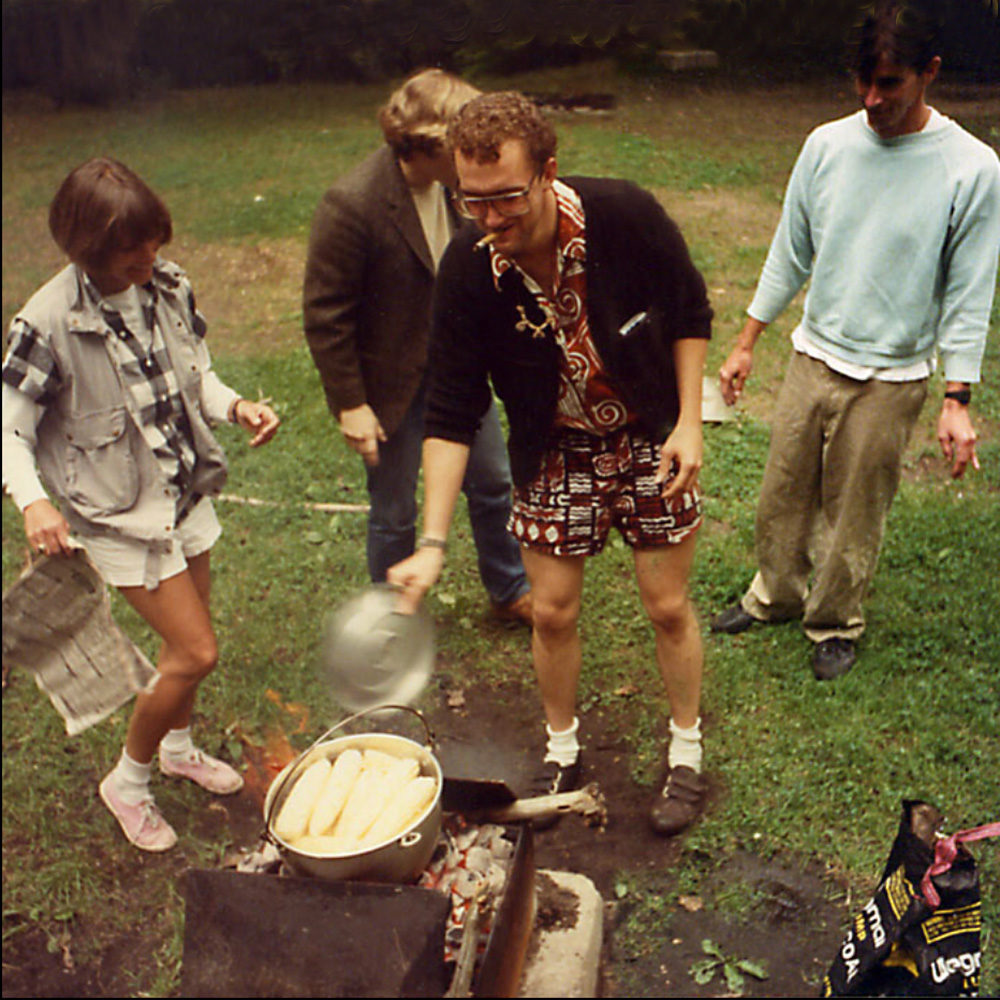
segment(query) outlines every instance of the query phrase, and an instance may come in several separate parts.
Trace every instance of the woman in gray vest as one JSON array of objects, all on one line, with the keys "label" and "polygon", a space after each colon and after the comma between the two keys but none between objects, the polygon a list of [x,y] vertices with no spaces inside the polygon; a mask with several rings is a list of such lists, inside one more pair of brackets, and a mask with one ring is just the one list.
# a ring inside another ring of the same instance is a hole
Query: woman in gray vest
[{"label": "woman in gray vest", "polygon": [[96,157],[78,166],[62,183],[50,207],[50,231],[71,262],[34,295],[13,320],[3,369],[3,485],[23,514],[28,543],[42,554],[72,555],[71,535],[83,546],[108,583],[114,585],[162,638],[156,683],[137,697],[120,761],[100,784],[100,795],[133,845],[148,851],[168,850],[177,836],[159,812],[148,788],[153,755],[165,775],[188,778],[218,795],[238,792],[243,780],[231,766],[202,752],[191,742],[190,721],[197,687],[217,663],[217,645],[209,614],[210,550],[222,531],[211,503],[226,479],[226,461],[210,427],[227,419],[251,433],[253,447],[271,439],[280,421],[268,405],[243,399],[215,376],[204,340],[205,326],[184,271],[157,255],[172,234],[171,216],[160,198],[133,172],[118,161]]}]

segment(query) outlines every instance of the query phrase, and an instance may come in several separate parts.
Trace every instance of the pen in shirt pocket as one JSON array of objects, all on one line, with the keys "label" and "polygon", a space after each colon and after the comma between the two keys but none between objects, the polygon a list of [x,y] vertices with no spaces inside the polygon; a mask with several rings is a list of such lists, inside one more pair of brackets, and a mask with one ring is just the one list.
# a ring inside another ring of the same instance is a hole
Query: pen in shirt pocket
[{"label": "pen in shirt pocket", "polygon": [[622,325],[618,331],[620,336],[625,337],[629,335],[633,330],[644,322],[648,317],[647,311],[641,311],[633,316]]}]

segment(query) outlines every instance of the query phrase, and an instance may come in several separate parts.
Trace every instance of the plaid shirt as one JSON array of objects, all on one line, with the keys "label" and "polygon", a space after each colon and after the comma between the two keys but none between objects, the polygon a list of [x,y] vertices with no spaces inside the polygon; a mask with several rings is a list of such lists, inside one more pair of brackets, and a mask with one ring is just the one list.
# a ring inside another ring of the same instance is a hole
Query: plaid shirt
[{"label": "plaid shirt", "polygon": [[[557,179],[552,187],[557,200],[557,269],[555,294],[551,299],[533,278],[521,269],[513,260],[494,248],[490,248],[494,282],[498,284],[501,274],[512,268],[518,270],[543,312],[561,350],[560,379],[555,422],[557,426],[576,429],[599,435],[605,435],[637,419],[613,388],[590,331],[586,302],[586,233],[584,209],[579,193]],[[537,331],[538,336],[544,335],[544,327]]]},{"label": "plaid shirt", "polygon": [[[143,437],[161,467],[177,499],[185,493],[196,463],[196,455],[190,426],[179,391],[177,377],[167,352],[157,313],[160,282],[176,289],[176,278],[157,267],[152,281],[138,290],[145,330],[130,331],[122,314],[103,298],[91,279],[81,270],[81,291],[87,302],[103,319],[112,332],[109,345],[118,363],[125,389],[131,398]],[[9,349],[2,370],[2,381],[44,407],[54,404],[69,373],[62,371],[46,337],[23,317],[17,316],[11,323]],[[205,336],[206,325],[195,304],[193,292],[188,288],[188,300],[194,333],[200,338]],[[178,522],[200,497],[193,493],[177,515]]]}]

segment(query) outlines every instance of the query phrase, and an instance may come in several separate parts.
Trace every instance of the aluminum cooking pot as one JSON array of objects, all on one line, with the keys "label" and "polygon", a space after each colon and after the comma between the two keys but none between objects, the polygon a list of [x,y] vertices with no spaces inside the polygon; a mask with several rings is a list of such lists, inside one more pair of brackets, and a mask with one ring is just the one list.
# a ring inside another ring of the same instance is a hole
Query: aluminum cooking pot
[{"label": "aluminum cooking pot", "polygon": [[[379,882],[403,883],[415,881],[427,866],[438,842],[442,820],[441,798],[443,779],[440,764],[429,748],[399,735],[379,732],[328,738],[335,730],[369,713],[358,713],[329,730],[278,774],[269,788],[264,803],[265,837],[277,847],[286,862],[298,873],[328,880],[361,880]],[[418,761],[420,774],[434,779],[436,790],[431,801],[406,830],[383,842],[356,853],[332,854],[317,854],[296,847],[283,840],[274,829],[274,821],[296,780],[315,761],[323,757],[331,760],[348,748],[380,750],[398,757],[411,757]],[[383,706],[413,712],[423,721],[430,744],[433,738],[422,716],[405,706]]]}]

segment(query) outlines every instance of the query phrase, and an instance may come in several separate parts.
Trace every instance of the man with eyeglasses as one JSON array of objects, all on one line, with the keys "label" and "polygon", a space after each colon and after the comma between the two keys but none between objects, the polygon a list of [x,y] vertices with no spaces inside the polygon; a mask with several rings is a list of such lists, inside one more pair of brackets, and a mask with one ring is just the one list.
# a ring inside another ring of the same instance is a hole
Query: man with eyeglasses
[{"label": "man with eyeglasses", "polygon": [[680,233],[651,195],[622,180],[557,177],[555,131],[534,103],[517,93],[483,95],[467,104],[448,127],[459,179],[458,208],[478,225],[456,237],[443,259],[437,282],[432,326],[431,375],[424,443],[424,538],[415,555],[389,571],[389,580],[403,587],[402,609],[412,609],[440,576],[449,524],[472,438],[494,389],[505,405],[515,491],[511,522],[532,585],[534,616],[532,651],[546,721],[547,745],[533,792],[550,794],[575,788],[582,778],[575,696],[582,662],[578,626],[586,557],[600,553],[614,525],[632,548],[640,598],[653,626],[657,663],[671,706],[667,778],[649,813],[654,832],[670,836],[691,825],[705,805],[699,709],[702,671],[701,638],[686,588],[702,509],[697,480],[702,458],[701,379],[712,315],[703,281],[691,261]]},{"label": "man with eyeglasses", "polygon": [[[451,74],[432,68],[415,74],[393,93],[378,116],[387,143],[327,191],[315,212],[304,281],[304,326],[309,347],[320,374],[329,407],[348,445],[364,459],[370,504],[367,537],[368,568],[372,582],[384,582],[387,568],[414,551],[417,519],[416,488],[420,464],[431,297],[438,262],[459,221],[444,188],[454,183],[454,162],[443,141],[447,119],[480,91]],[[500,621],[530,624],[531,596],[517,543],[505,529],[510,509],[511,476],[496,408],[491,407],[473,440],[464,482],[481,579],[492,600],[493,613]]]}]

